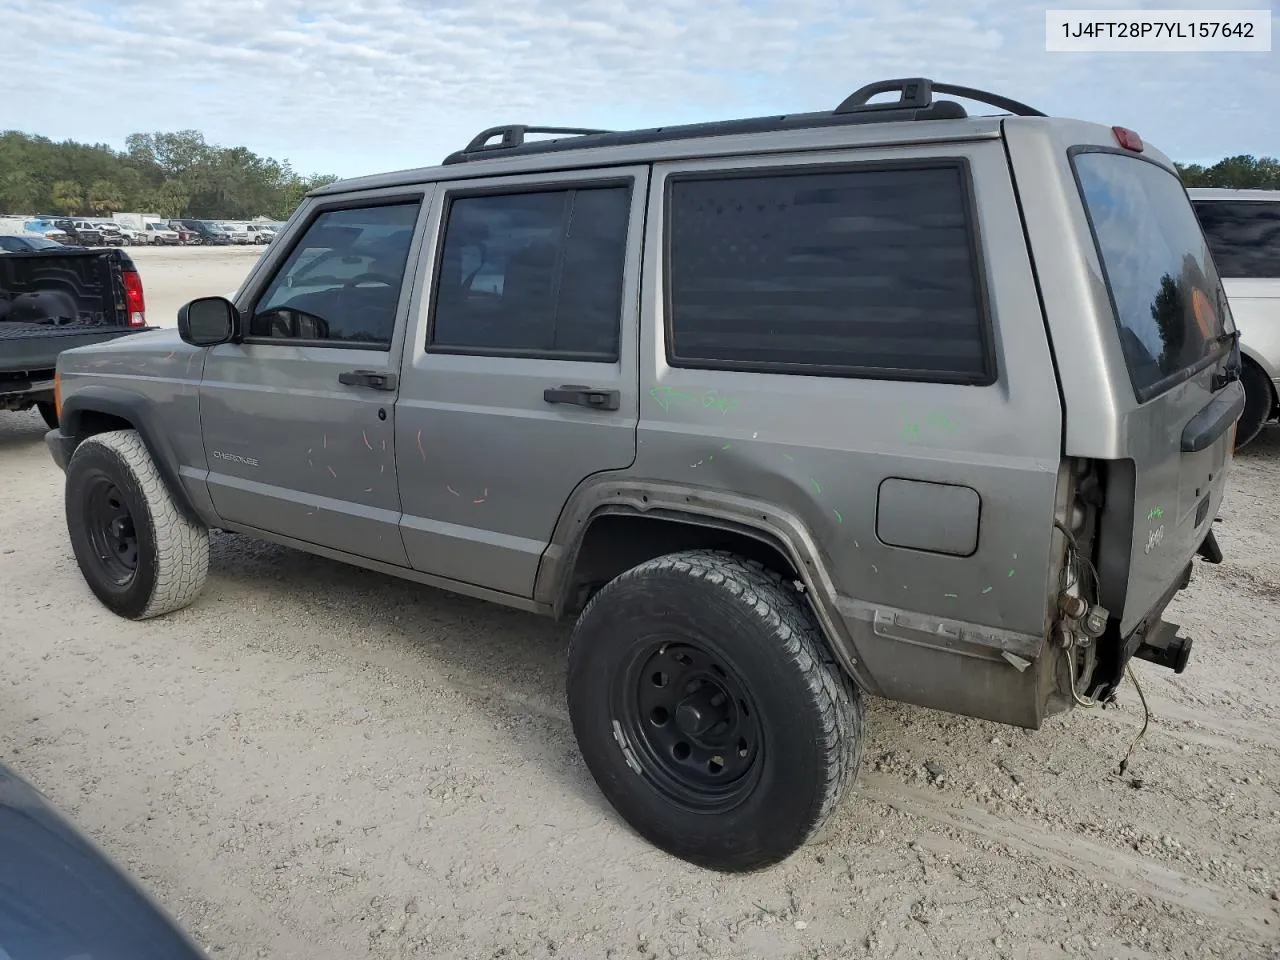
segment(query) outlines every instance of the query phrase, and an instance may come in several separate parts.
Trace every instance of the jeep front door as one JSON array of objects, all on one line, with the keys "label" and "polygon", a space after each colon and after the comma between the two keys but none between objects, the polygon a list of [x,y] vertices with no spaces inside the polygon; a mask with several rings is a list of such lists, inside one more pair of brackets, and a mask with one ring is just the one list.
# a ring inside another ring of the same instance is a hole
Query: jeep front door
[{"label": "jeep front door", "polygon": [[263,270],[242,297],[245,339],[210,349],[201,388],[201,425],[209,468],[208,485],[214,507],[229,528],[270,533],[402,567],[408,562],[398,528],[400,505],[395,469],[395,398],[408,298],[417,257],[417,225],[424,195],[419,191],[315,206],[292,249],[277,253],[273,270]]}]

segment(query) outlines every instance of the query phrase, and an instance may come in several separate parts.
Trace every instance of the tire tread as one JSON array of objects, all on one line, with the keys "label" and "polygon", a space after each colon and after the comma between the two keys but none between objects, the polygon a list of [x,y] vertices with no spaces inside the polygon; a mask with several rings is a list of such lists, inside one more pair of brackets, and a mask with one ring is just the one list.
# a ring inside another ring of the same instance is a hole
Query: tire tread
[{"label": "tire tread", "polygon": [[[826,765],[820,800],[803,828],[801,844],[819,834],[853,781],[860,762],[865,721],[865,699],[851,678],[837,663],[806,600],[778,572],[726,550],[698,549],[659,556],[629,569],[594,594],[579,615],[578,623],[585,621],[596,604],[607,603],[614,590],[626,589],[630,582],[674,573],[728,594],[753,614],[775,639],[803,680],[820,719],[823,741],[821,746]],[[569,645],[569,659],[573,660],[581,631],[573,630]]]},{"label": "tire tread", "polygon": [[133,430],[119,430],[92,435],[81,442],[76,452],[95,446],[109,452],[133,478],[142,495],[154,535],[156,550],[156,580],[144,609],[132,619],[140,620],[160,616],[189,605],[199,594],[207,578],[209,566],[209,529],[186,518],[174,502],[150,454],[138,433]]}]

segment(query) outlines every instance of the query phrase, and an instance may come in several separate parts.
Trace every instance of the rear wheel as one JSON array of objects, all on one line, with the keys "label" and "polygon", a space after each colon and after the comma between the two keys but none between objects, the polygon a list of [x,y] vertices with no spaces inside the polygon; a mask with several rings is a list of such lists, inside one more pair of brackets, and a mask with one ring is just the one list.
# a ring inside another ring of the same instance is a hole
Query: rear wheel
[{"label": "rear wheel", "polygon": [[1246,395],[1245,409],[1237,422],[1235,447],[1240,450],[1256,437],[1270,416],[1275,405],[1275,397],[1271,381],[1263,370],[1252,360],[1245,358],[1242,363],[1241,379]]},{"label": "rear wheel", "polygon": [[131,619],[146,619],[176,610],[192,602],[203,587],[208,568],[208,529],[187,519],[177,508],[143,442],[135,431],[125,430],[93,435],[80,443],[67,466],[65,506],[69,536],[82,575],[97,598],[116,614]]},{"label": "rear wheel", "polygon": [[833,661],[808,606],[777,575],[730,553],[700,550],[659,557],[620,575],[597,593],[577,621],[569,651],[568,697],[571,720],[586,764],[605,796],[632,827],[661,849],[696,864],[724,871],[749,871],[783,860],[821,829],[854,775],[860,756],[864,710],[861,694]]}]

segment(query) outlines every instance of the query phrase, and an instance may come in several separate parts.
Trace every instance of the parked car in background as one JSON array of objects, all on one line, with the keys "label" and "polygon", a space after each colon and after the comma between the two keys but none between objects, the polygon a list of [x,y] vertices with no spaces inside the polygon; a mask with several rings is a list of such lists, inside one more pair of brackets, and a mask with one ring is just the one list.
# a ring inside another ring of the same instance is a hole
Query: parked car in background
[{"label": "parked car in background", "polygon": [[91,221],[92,225],[101,230],[102,242],[103,246],[121,246],[128,245],[129,239],[119,225],[111,221]]},{"label": "parked car in background", "polygon": [[132,227],[115,220],[98,221],[106,230],[118,232],[123,237],[124,245],[129,245],[146,242],[142,235],[141,231],[137,230]]},{"label": "parked car in background", "polygon": [[254,239],[253,235],[248,228],[248,224],[233,222],[221,222],[220,225],[230,238],[232,242],[236,244],[245,245],[253,243]]},{"label": "parked car in background", "polygon": [[147,222],[143,234],[144,240],[141,242],[158,245],[180,245],[182,241],[180,233],[167,225],[162,223]]},{"label": "parked car in background", "polygon": [[11,253],[24,253],[55,249],[59,250],[86,249],[77,245],[68,245],[34,234],[8,234],[0,233],[0,252]]},{"label": "parked car in background", "polygon": [[[150,329],[146,323],[144,289],[135,265],[123,248],[91,249],[56,245],[39,250],[13,252],[0,256],[0,410],[20,412],[35,407],[51,427],[57,425],[56,362],[61,353],[72,348],[99,343]],[[3,891],[0,887],[0,910],[3,904]],[[4,242],[22,238],[0,237]]]},{"label": "parked car in background", "polygon": [[1207,238],[1239,330],[1243,361],[1240,375],[1246,392],[1246,407],[1237,424],[1237,447],[1243,447],[1257,436],[1267,422],[1280,417],[1280,191],[1207,188],[1192,188],[1188,192]]},{"label": "parked car in background", "polygon": [[70,243],[72,239],[68,232],[55,226],[52,221],[39,218],[2,218],[0,222],[0,233],[10,234],[39,236],[62,243]]},{"label": "parked car in background", "polygon": [[221,226],[215,222],[189,218],[185,218],[175,221],[170,221],[171,225],[176,223],[186,228],[193,236],[191,242],[203,245],[227,245],[232,243],[231,238]]},{"label": "parked car in background", "polygon": [[275,231],[273,227],[267,225],[250,223],[245,225],[250,235],[252,242],[256,244],[265,244],[269,243],[274,239]]},{"label": "parked car in background", "polygon": [[54,225],[65,232],[75,243],[90,247],[104,245],[103,230],[87,220],[81,219],[62,218],[54,221]]},{"label": "parked car in background", "polygon": [[68,819],[37,788],[6,766],[0,763],[0,957],[16,960],[127,960],[206,960],[206,954],[160,905],[137,882]]},{"label": "parked car in background", "polygon": [[149,222],[163,222],[164,218],[157,214],[126,212],[112,213],[112,221],[131,231],[136,235],[140,235],[145,229],[145,224]]},{"label": "parked car in background", "polygon": [[200,243],[200,235],[195,231],[189,227],[185,226],[180,220],[171,220],[165,225],[171,230],[177,234],[181,245],[196,245]]}]

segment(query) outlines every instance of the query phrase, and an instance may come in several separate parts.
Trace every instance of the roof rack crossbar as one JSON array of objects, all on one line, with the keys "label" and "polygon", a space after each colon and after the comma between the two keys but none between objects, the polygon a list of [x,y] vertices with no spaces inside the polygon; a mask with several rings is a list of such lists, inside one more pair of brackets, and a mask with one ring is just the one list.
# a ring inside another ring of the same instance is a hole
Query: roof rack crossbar
[{"label": "roof rack crossbar", "polygon": [[[500,149],[508,149],[521,146],[526,142],[526,135],[531,133],[538,134],[589,135],[608,133],[612,131],[588,128],[566,127],[532,126],[517,124],[509,124],[488,128],[480,133],[470,141],[464,149],[462,153],[471,153],[485,150]],[[497,143],[489,143],[493,138],[501,135],[501,140]]]},{"label": "roof rack crossbar", "polygon": [[[951,94],[999,108],[1018,116],[1044,117],[1044,113],[1020,102],[995,94],[964,86],[934,82],[926,78],[903,78],[876,82],[867,85],[854,92],[837,106],[834,113],[841,114],[870,111],[910,109],[925,109],[933,105],[933,92]],[[899,100],[870,103],[870,98],[881,93],[897,91],[900,95]]]}]

